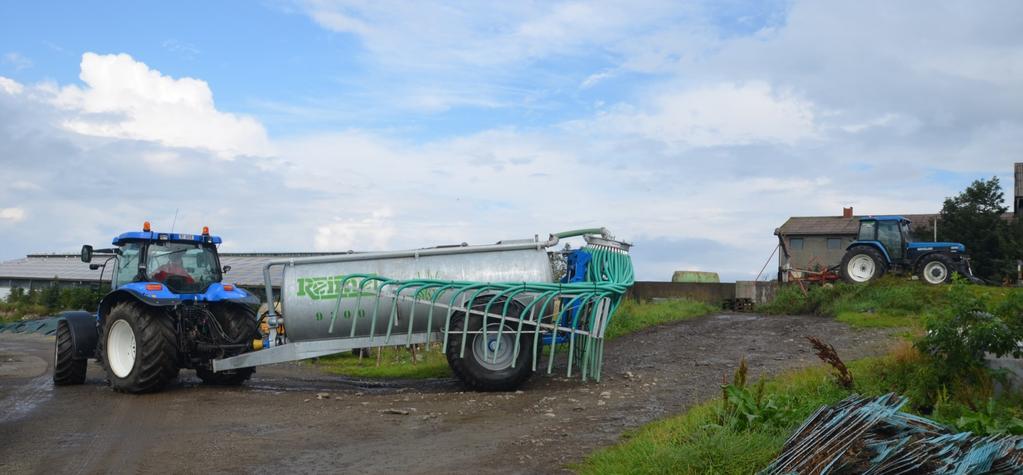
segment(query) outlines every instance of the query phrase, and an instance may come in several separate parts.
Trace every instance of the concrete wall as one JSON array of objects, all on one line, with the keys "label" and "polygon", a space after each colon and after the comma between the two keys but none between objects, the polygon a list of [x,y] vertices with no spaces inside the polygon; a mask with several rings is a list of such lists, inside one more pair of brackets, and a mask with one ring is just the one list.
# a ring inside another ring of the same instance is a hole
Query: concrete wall
[{"label": "concrete wall", "polygon": [[735,299],[749,299],[755,304],[764,304],[773,300],[776,294],[777,290],[779,284],[775,281],[737,281],[736,286]]},{"label": "concrete wall", "polygon": [[[821,270],[839,265],[845,253],[845,248],[855,240],[855,236],[849,235],[820,236],[812,235],[801,236],[797,235],[784,236],[785,243],[789,250],[790,255],[787,259],[783,252],[779,251],[779,269],[785,269],[787,265],[794,269],[804,269],[813,270],[817,268]],[[840,239],[838,249],[827,249],[827,239]],[[791,239],[803,239],[803,246],[801,250],[792,249]]]},{"label": "concrete wall", "polygon": [[664,282],[635,282],[625,297],[638,301],[648,301],[654,299],[689,298],[693,300],[702,301],[715,306],[720,306],[724,299],[735,299],[736,283],[686,283]]}]

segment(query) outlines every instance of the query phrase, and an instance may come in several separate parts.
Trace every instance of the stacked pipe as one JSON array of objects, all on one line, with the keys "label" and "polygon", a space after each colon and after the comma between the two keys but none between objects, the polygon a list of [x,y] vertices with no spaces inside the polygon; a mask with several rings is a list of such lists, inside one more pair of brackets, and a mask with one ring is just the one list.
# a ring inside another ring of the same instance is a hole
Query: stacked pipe
[{"label": "stacked pipe", "polygon": [[833,406],[820,408],[786,441],[782,453],[760,474],[838,474],[851,473],[878,474],[943,473],[968,475],[995,473],[1016,474],[1023,473],[1023,436],[974,436],[970,433],[954,433],[933,421],[900,411],[907,398],[888,394],[874,399],[853,395]]}]

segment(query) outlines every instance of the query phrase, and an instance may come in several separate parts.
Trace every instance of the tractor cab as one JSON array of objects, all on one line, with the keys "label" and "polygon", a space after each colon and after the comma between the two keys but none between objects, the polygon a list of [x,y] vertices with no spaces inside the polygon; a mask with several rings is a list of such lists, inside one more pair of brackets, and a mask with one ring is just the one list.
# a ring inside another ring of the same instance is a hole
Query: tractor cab
[{"label": "tractor cab", "polygon": [[885,254],[889,261],[901,259],[905,257],[908,245],[911,241],[910,236],[910,221],[900,216],[882,216],[861,219],[856,243],[879,243],[880,250]]},{"label": "tractor cab", "polygon": [[208,227],[204,227],[201,234],[169,233],[153,232],[146,221],[141,232],[136,231],[123,233],[113,239],[114,248],[95,250],[89,245],[83,246],[81,258],[85,262],[91,262],[94,254],[101,254],[106,257],[103,263],[89,265],[94,269],[103,268],[103,272],[110,272],[111,289],[129,291],[139,296],[162,299],[216,300],[247,297],[247,293],[230,285],[221,284],[223,275],[230,267],[221,267],[216,246],[222,242],[221,238],[210,234]]},{"label": "tractor cab", "polygon": [[849,245],[840,265],[840,273],[845,281],[852,283],[864,283],[879,277],[889,271],[901,271],[905,273],[916,273],[920,279],[932,284],[949,283],[953,273],[958,273],[975,282],[979,281],[972,274],[964,245],[960,243],[940,242],[912,242],[910,229],[911,221],[901,216],[872,216],[860,219],[860,225],[857,239]]}]

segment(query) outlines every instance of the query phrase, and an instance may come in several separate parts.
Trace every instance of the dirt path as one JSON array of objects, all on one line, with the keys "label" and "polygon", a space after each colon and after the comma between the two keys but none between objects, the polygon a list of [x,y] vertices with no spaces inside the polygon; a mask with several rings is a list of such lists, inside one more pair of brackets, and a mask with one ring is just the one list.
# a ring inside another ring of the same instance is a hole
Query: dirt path
[{"label": "dirt path", "polygon": [[308,365],[279,365],[260,369],[250,384],[241,388],[201,387],[191,372],[183,371],[180,383],[162,393],[142,396],[118,395],[105,386],[100,367],[90,364],[87,385],[55,388],[50,381],[52,337],[0,334],[0,473],[216,472],[387,473],[453,473],[457,472],[514,473],[558,472],[567,463],[577,462],[594,449],[615,443],[624,430],[667,416],[716,395],[720,379],[745,355],[754,377],[816,363],[801,336],[814,334],[833,344],[844,358],[851,359],[883,351],[891,331],[855,330],[833,320],[817,317],[763,317],[748,315],[716,315],[651,329],[608,342],[604,381],[586,384],[556,376],[536,376],[520,393],[464,393],[453,380],[367,383],[321,374]]}]

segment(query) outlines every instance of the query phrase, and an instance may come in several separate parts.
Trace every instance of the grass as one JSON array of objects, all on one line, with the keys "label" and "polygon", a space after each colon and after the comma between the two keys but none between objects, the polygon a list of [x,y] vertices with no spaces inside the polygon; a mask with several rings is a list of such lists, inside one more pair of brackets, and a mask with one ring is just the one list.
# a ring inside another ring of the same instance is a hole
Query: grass
[{"label": "grass", "polygon": [[[768,314],[813,314],[832,317],[858,328],[890,328],[899,327],[922,328],[922,320],[928,316],[948,311],[950,305],[948,285],[936,286],[917,281],[890,276],[865,285],[855,285],[839,283],[825,287],[813,287],[805,296],[798,286],[792,285],[783,286],[771,303],[758,307],[758,311]],[[1023,289],[970,285],[969,292],[994,306],[1002,302],[1012,293],[1023,293]]]},{"label": "grass", "polygon": [[[349,353],[319,358],[313,364],[330,373],[352,377],[418,379],[450,377],[452,374],[439,344],[433,344],[429,351],[418,350],[416,365],[412,364],[411,353],[408,349],[401,347],[393,347],[383,348],[379,367],[375,348],[371,357],[360,358]],[[649,303],[638,303],[631,301],[624,301],[617,311],[605,335],[608,340],[660,324],[694,318],[711,313],[717,309],[709,305],[691,300],[663,300]]]},{"label": "grass", "polygon": [[705,303],[686,299],[675,299],[638,303],[628,300],[622,302],[605,334],[606,339],[611,339],[664,323],[686,320],[706,315],[716,311],[716,308]]},{"label": "grass", "polygon": [[416,364],[412,365],[412,355],[409,349],[402,347],[391,347],[381,348],[380,365],[377,366],[377,349],[373,349],[371,355],[360,358],[352,353],[348,353],[319,358],[311,363],[330,373],[347,376],[366,378],[390,378],[413,379],[442,378],[452,376],[445,355],[441,352],[439,343],[432,343],[429,351],[417,350],[417,359]]},{"label": "grass", "polygon": [[[649,424],[623,436],[624,441],[615,446],[595,452],[582,463],[572,468],[583,474],[667,473],[678,474],[716,473],[723,474],[745,474],[754,473],[766,466],[776,457],[787,438],[805,418],[822,405],[831,405],[852,394],[879,395],[890,392],[907,393],[915,378],[929,370],[922,356],[908,343],[903,342],[887,356],[857,360],[848,365],[855,379],[855,387],[851,390],[840,388],[823,365],[787,373],[766,382],[764,396],[792,413],[788,422],[779,426],[762,426],[746,430],[735,430],[721,425],[719,411],[722,401],[714,400],[698,405],[677,416]],[[916,413],[927,412],[929,417],[950,426],[967,424],[976,419],[974,409],[962,403],[946,401],[929,411],[921,411],[910,404],[909,409]],[[979,409],[1006,424],[1023,416],[1018,395],[1009,395],[992,401],[987,409]],[[965,395],[978,400],[979,393]],[[968,426],[959,430],[972,429]]]}]

